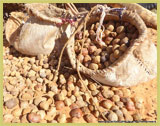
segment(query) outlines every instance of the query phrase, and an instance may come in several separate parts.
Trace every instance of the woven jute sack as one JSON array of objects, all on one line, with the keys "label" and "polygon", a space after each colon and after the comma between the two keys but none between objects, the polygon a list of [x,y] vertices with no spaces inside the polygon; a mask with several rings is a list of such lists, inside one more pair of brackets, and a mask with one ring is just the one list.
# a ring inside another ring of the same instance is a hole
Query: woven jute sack
[{"label": "woven jute sack", "polygon": [[[156,47],[153,42],[149,41],[147,34],[147,28],[145,24],[138,14],[130,11],[124,10],[123,13],[122,17],[120,20],[118,15],[113,15],[107,14],[105,17],[104,22],[107,21],[111,20],[118,21],[126,21],[135,26],[138,30],[139,34],[138,38],[133,41],[133,42],[122,56],[107,68],[100,70],[93,70],[89,69],[83,65],[77,60],[76,55],[74,49],[75,38],[75,34],[72,35],[69,41],[69,43],[67,47],[67,50],[71,64],[74,69],[77,69],[82,73],[88,75],[93,79],[105,85],[116,86],[133,86],[139,83],[145,82],[155,77],[157,73],[157,51]],[[100,18],[96,15],[91,15],[87,23],[87,26],[100,20]],[[79,31],[83,30],[83,26],[79,26]],[[79,63],[79,67],[77,68],[77,63]]]},{"label": "woven jute sack", "polygon": [[[33,4],[26,4],[25,6],[29,16],[25,16],[23,13],[19,13],[19,17],[13,18],[18,13],[14,13],[12,18],[8,19],[8,20],[6,24],[6,28],[5,33],[6,31],[6,37],[10,44],[14,46],[16,50],[24,54],[31,55],[45,54],[49,54],[53,51],[56,41],[57,43],[60,41],[64,40],[64,41],[69,38],[72,32],[72,28],[70,24],[61,24],[63,23],[61,19],[62,17],[65,18],[70,15],[69,11],[59,8],[56,7],[51,4],[41,4],[35,3]],[[16,22],[17,18],[19,21],[19,23]]]}]

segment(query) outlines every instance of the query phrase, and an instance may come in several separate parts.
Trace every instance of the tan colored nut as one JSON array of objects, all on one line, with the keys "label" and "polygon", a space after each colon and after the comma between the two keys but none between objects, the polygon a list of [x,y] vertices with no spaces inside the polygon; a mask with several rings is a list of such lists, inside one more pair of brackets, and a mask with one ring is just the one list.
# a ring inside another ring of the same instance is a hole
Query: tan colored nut
[{"label": "tan colored nut", "polygon": [[116,31],[118,34],[122,32],[124,32],[125,28],[124,26],[118,26],[116,29]]},{"label": "tan colored nut", "polygon": [[60,114],[57,119],[58,122],[61,123],[66,123],[66,115],[64,114]]},{"label": "tan colored nut", "polygon": [[118,121],[118,117],[116,113],[112,112],[110,112],[108,116],[108,119],[111,121]]},{"label": "tan colored nut", "polygon": [[107,109],[110,109],[112,107],[113,103],[109,100],[106,100],[102,101],[102,106]]},{"label": "tan colored nut", "polygon": [[89,66],[90,69],[94,70],[98,70],[98,65],[94,63],[91,63]]},{"label": "tan colored nut", "polygon": [[96,90],[96,85],[94,83],[90,83],[89,85],[89,89],[92,91]]},{"label": "tan colored nut", "polygon": [[63,101],[56,101],[55,104],[57,110],[62,110],[60,109],[64,108],[64,106],[65,106]]},{"label": "tan colored nut", "polygon": [[87,61],[91,61],[91,57],[88,55],[87,54],[84,58],[84,63],[89,62]]},{"label": "tan colored nut", "polygon": [[113,37],[106,37],[105,42],[106,44],[110,44],[113,39]]},{"label": "tan colored nut", "polygon": [[78,60],[82,63],[84,59],[84,56],[81,54],[80,53],[77,57]]},{"label": "tan colored nut", "polygon": [[115,102],[116,102],[120,101],[120,97],[117,95],[113,95],[112,97],[112,101]]},{"label": "tan colored nut", "polygon": [[93,63],[97,63],[96,64],[100,63],[100,56],[96,56],[92,58]]},{"label": "tan colored nut", "polygon": [[120,40],[120,39],[117,38],[112,41],[112,45],[119,44]]},{"label": "tan colored nut", "polygon": [[107,38],[110,34],[112,32],[108,30],[107,30],[105,30],[104,33]]},{"label": "tan colored nut", "polygon": [[113,52],[110,56],[110,62],[113,63],[116,61],[116,57],[115,59],[114,54]]},{"label": "tan colored nut", "polygon": [[19,117],[21,115],[22,111],[22,109],[21,108],[17,108],[13,110],[12,113],[15,117]]},{"label": "tan colored nut", "polygon": [[29,115],[28,113],[28,118],[29,122],[33,123],[37,123],[40,122],[41,118],[41,116],[35,113],[30,113]]},{"label": "tan colored nut", "polygon": [[122,54],[122,52],[116,49],[114,52],[114,56],[117,60]]},{"label": "tan colored nut", "polygon": [[92,114],[88,114],[84,117],[85,119],[88,123],[96,123],[97,121],[97,120]]},{"label": "tan colored nut", "polygon": [[115,44],[114,46],[113,44],[112,50],[113,52],[121,46],[117,44]]}]

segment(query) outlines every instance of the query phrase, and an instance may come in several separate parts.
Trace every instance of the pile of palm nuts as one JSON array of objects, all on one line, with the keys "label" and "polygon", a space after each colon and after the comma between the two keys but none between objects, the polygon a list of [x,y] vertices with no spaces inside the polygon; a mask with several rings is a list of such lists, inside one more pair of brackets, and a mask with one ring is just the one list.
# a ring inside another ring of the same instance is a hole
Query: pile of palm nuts
[{"label": "pile of palm nuts", "polygon": [[95,106],[95,103],[108,120],[105,121],[133,121],[148,120],[143,117],[141,112],[145,109],[144,104],[144,99],[139,97],[131,97],[132,91],[128,88],[120,88],[105,86],[100,85],[91,80],[84,77],[84,83],[88,87],[90,94],[94,97],[92,99],[84,86],[81,82],[75,70],[71,69],[67,55],[64,56],[62,60],[62,69],[61,67],[57,83],[53,83],[54,73],[56,69],[58,63],[58,59],[59,55],[55,52],[50,55],[39,55],[34,57],[23,55],[18,52],[11,46],[3,46],[3,61],[4,67],[3,76],[3,118],[4,122],[21,123],[62,123],[73,122],[71,123],[86,122],[91,123],[93,122],[104,121],[103,117]]},{"label": "pile of palm nuts", "polygon": [[[78,32],[75,37],[75,50],[77,57],[82,64],[86,67],[93,70],[102,69],[103,69],[109,66],[119,59],[120,56],[122,56],[129,46],[133,43],[134,39],[138,37],[138,32],[136,28],[128,22],[119,21],[115,21],[109,20],[111,21],[105,21],[104,24],[104,30],[101,29],[100,33],[102,33],[102,41],[105,42],[105,46],[100,46],[99,41],[96,40],[96,32],[99,25],[99,22],[89,25],[85,31],[84,45],[83,48],[82,48],[83,32]],[[82,54],[80,54],[80,51],[82,50]]]}]

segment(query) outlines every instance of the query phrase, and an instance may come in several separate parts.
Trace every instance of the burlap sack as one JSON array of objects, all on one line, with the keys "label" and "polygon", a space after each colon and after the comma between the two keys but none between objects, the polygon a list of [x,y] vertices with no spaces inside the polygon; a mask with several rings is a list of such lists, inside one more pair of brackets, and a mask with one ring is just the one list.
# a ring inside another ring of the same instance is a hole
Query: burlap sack
[{"label": "burlap sack", "polygon": [[[68,24],[56,25],[62,23],[61,17],[65,18],[65,17],[69,15],[69,12],[64,9],[61,9],[56,7],[51,4],[26,4],[26,7],[30,15],[29,16],[26,20],[22,20],[27,17],[21,13],[21,17],[25,17],[22,19],[18,17],[14,18],[12,18],[12,17],[7,21],[6,26],[6,37],[10,44],[14,46],[16,50],[24,54],[31,55],[46,54],[50,54],[52,51],[55,45],[55,40],[56,42],[60,38],[62,38],[62,40],[65,40],[69,38],[73,30],[70,24]],[[18,23],[16,22],[17,18],[21,21]],[[14,13],[13,17],[16,15]]]},{"label": "burlap sack", "polygon": [[[137,39],[135,39],[133,43],[127,50],[118,60],[108,67],[102,70],[99,70],[95,71],[87,68],[83,65],[80,63],[79,67],[79,71],[90,76],[92,78],[100,82],[105,85],[118,86],[132,86],[137,84],[143,82],[147,81],[155,77],[157,73],[157,50],[154,44],[150,41],[148,41],[147,34],[147,28],[143,21],[139,16],[138,14],[125,10],[123,13],[121,21],[126,21],[130,23],[136,27],[139,33],[139,35]],[[76,69],[78,60],[77,62],[76,55],[74,49],[75,36],[72,36],[68,45],[67,48],[68,55],[73,68]],[[113,15],[106,15],[104,21],[110,20],[114,20],[119,21],[119,16]],[[88,25],[93,23],[99,21],[99,18],[97,16],[93,15],[94,16],[91,16],[87,24]],[[82,30],[82,26],[80,30]]]}]

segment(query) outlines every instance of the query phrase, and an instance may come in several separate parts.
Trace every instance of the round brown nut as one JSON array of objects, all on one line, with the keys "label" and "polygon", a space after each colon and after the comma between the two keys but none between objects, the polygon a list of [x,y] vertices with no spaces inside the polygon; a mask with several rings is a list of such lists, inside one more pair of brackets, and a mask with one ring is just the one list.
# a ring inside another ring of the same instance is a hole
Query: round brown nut
[{"label": "round brown nut", "polygon": [[82,55],[84,56],[88,55],[88,51],[87,48],[83,48],[82,51]]},{"label": "round brown nut", "polygon": [[107,91],[103,90],[102,93],[102,95],[106,98],[111,98],[114,94],[114,92],[109,90]]},{"label": "round brown nut", "polygon": [[117,95],[113,95],[112,97],[112,101],[116,102],[120,101],[120,97]]},{"label": "round brown nut", "polygon": [[117,59],[122,55],[121,50],[120,52],[117,48],[114,52],[114,57]]},{"label": "round brown nut", "polygon": [[113,103],[109,100],[106,100],[102,101],[102,106],[107,109],[110,109],[112,107]]},{"label": "round brown nut", "polygon": [[29,122],[33,123],[37,123],[41,121],[41,116],[35,113],[30,113],[29,112],[28,117]]},{"label": "round brown nut", "polygon": [[98,70],[98,65],[94,63],[91,63],[89,66],[90,69],[94,70]]},{"label": "round brown nut", "polygon": [[9,109],[10,109],[14,108],[17,104],[17,99],[15,98],[11,98],[13,99],[10,99],[5,102],[5,106]]},{"label": "round brown nut", "polygon": [[127,33],[123,32],[119,34],[116,38],[122,39],[123,38],[127,35],[125,34]]},{"label": "round brown nut", "polygon": [[70,113],[71,117],[75,117],[79,118],[82,117],[82,113],[81,109],[77,108],[76,109],[72,109]]},{"label": "round brown nut", "polygon": [[107,67],[111,64],[107,61],[105,62],[104,63],[105,67]]},{"label": "round brown nut", "polygon": [[111,121],[118,121],[118,117],[116,113],[112,112],[110,112],[108,116],[108,119]]},{"label": "round brown nut", "polygon": [[63,101],[56,101],[55,104],[57,110],[62,110],[60,109],[64,108],[64,106],[65,106]]},{"label": "round brown nut", "polygon": [[122,32],[124,32],[125,29],[124,26],[118,26],[116,29],[116,31],[118,34]]}]

